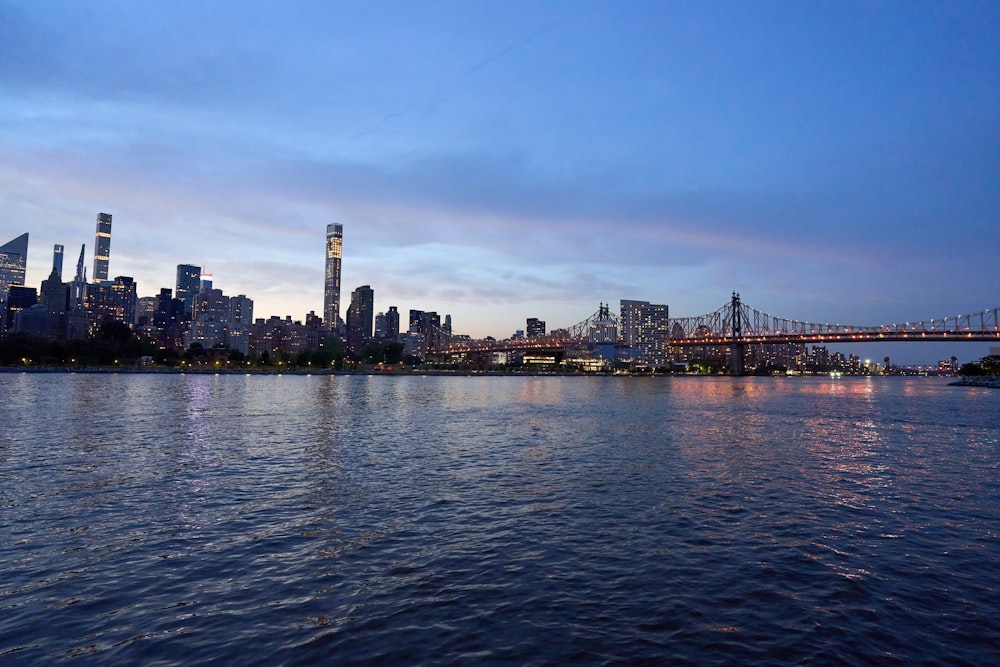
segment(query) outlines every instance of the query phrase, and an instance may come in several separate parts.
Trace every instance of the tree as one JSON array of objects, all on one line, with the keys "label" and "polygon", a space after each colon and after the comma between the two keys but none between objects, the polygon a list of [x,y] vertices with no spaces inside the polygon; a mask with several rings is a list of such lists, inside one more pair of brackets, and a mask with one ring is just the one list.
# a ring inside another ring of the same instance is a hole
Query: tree
[{"label": "tree", "polygon": [[361,359],[367,363],[375,364],[384,362],[384,357],[383,348],[378,343],[372,342],[365,346],[361,353]]},{"label": "tree", "polygon": [[980,359],[979,362],[970,362],[962,365],[958,374],[965,376],[974,376],[991,375],[1000,376],[1000,356],[994,355],[990,355]]},{"label": "tree", "polygon": [[346,354],[346,347],[342,338],[332,336],[325,338],[319,350],[329,355],[330,361],[327,362],[327,367],[332,360],[335,369],[342,370],[344,366],[344,361]]},{"label": "tree", "polygon": [[105,320],[101,325],[97,335],[98,338],[114,342],[124,343],[134,336],[132,331],[126,323],[113,320]]},{"label": "tree", "polygon": [[197,357],[204,355],[205,350],[203,344],[195,340],[184,353],[183,358],[189,361]]},{"label": "tree", "polygon": [[405,349],[405,346],[401,343],[389,343],[383,347],[383,362],[389,364],[397,364],[401,363]]}]

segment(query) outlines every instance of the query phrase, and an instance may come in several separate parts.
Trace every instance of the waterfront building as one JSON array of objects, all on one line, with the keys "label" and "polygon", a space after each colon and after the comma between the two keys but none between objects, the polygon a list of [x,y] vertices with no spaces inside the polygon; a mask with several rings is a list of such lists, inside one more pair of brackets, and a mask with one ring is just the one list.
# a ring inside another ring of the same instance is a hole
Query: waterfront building
[{"label": "waterfront building", "polygon": [[98,283],[108,280],[111,238],[112,214],[100,213],[97,216],[93,264],[92,281]]},{"label": "waterfront building", "polygon": [[397,341],[399,337],[399,313],[396,306],[390,306],[385,315],[385,338],[393,342]]},{"label": "waterfront building", "polygon": [[7,301],[8,293],[12,285],[24,285],[26,269],[26,264],[29,233],[23,233],[0,247],[0,302]]},{"label": "waterfront building", "polygon": [[301,353],[315,350],[319,348],[320,331],[317,327],[305,325],[298,321],[293,321],[289,315],[284,319],[272,315],[269,319],[257,318],[251,327],[249,341],[249,357],[257,359],[262,359],[272,363]]},{"label": "waterfront building", "polygon": [[667,350],[669,339],[669,307],[664,304],[647,304],[638,305],[634,312],[635,322],[632,347],[638,348],[638,359],[643,363],[652,367],[661,367],[666,366],[668,357]]},{"label": "waterfront building", "polygon": [[84,292],[83,310],[86,314],[87,330],[89,335],[93,335],[100,330],[102,324],[107,321],[113,321],[120,322],[134,329],[136,317],[137,292],[134,280],[127,276],[118,276],[114,280],[88,284]]},{"label": "waterfront building", "polygon": [[377,312],[374,318],[374,339],[380,341],[385,339],[385,335],[386,317],[384,312]]},{"label": "waterfront building", "polygon": [[245,355],[249,355],[250,349],[250,337],[253,320],[253,300],[241,294],[229,298],[229,327],[227,341],[230,350],[238,351]]},{"label": "waterfront building", "polygon": [[192,319],[184,336],[185,348],[196,342],[206,349],[221,345],[244,354],[249,352],[249,343],[253,312],[253,301],[244,295],[228,297],[221,290],[208,287],[194,297]]},{"label": "waterfront building", "polygon": [[528,338],[545,336],[546,332],[546,325],[545,321],[540,320],[537,318],[527,318],[525,331]]},{"label": "waterfront building", "polygon": [[181,299],[184,304],[184,316],[191,318],[194,304],[194,297],[199,293],[201,286],[201,267],[193,265],[179,264],[177,267],[176,277],[175,294],[176,298]]},{"label": "waterfront building", "polygon": [[340,302],[341,280],[342,246],[343,225],[336,224],[327,224],[326,239],[326,252],[324,302],[324,319],[326,328],[330,331],[338,331],[340,326]]},{"label": "waterfront building", "polygon": [[406,341],[406,353],[425,358],[429,349],[434,348],[440,341],[443,331],[441,325],[441,316],[434,311],[424,311],[412,309],[409,312],[409,326]]},{"label": "waterfront building", "polygon": [[182,324],[184,317],[184,300],[174,298],[171,288],[161,288],[159,293],[156,297],[156,306],[150,328],[144,330],[147,338],[154,340],[164,349],[183,349],[183,337]]},{"label": "waterfront building", "polygon": [[192,308],[191,319],[184,337],[184,347],[189,347],[197,341],[205,350],[221,344],[226,345],[227,328],[229,317],[229,299],[220,290],[211,288],[205,289],[203,280],[201,291],[192,297]]},{"label": "waterfront building", "polygon": [[650,305],[650,301],[632,300],[620,300],[620,336],[624,344],[631,347],[637,344],[639,321],[639,308]]},{"label": "waterfront building", "polygon": [[[628,356],[631,362],[653,367],[667,366],[670,335],[668,306],[663,304],[652,304],[648,301],[634,300],[620,300],[620,337],[623,345],[630,349]],[[675,324],[675,336],[683,337],[683,331]]]},{"label": "waterfront building", "polygon": [[374,310],[374,291],[368,284],[359,287],[352,292],[350,305],[347,315],[347,337],[349,349],[357,353],[361,351],[367,343],[371,341],[372,337]]}]

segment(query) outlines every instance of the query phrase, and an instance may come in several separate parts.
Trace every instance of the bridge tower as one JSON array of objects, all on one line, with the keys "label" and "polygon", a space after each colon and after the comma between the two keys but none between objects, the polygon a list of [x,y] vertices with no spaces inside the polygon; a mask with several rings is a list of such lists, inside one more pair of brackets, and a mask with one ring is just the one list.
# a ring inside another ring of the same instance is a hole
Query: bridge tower
[{"label": "bridge tower", "polygon": [[733,291],[731,301],[731,330],[732,340],[730,346],[730,374],[736,376],[741,376],[745,374],[745,344],[739,341],[742,337],[742,311],[739,293]]}]

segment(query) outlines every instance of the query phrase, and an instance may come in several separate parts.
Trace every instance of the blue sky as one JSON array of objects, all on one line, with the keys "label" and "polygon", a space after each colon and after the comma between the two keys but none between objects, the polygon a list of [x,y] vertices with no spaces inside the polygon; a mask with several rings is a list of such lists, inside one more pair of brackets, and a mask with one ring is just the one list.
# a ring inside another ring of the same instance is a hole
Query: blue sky
[{"label": "blue sky", "polygon": [[[224,292],[253,297],[257,316],[321,313],[325,224],[344,224],[344,303],[359,284],[372,285],[378,311],[393,305],[452,314],[456,332],[503,337],[538,316],[552,328],[582,321],[602,303],[634,298],[669,304],[674,317],[711,312],[739,290],[745,302],[770,313],[800,320],[865,325],[938,318],[1000,306],[1000,5],[992,2],[252,2],[0,2],[0,242],[29,231],[28,285],[47,277],[53,243],[65,244],[69,274],[84,242],[90,267],[97,211],[114,214],[110,272],[135,277],[143,296],[173,285],[177,263],[202,264]],[[962,359],[982,357],[987,347],[967,344],[953,351]],[[949,350],[924,349],[903,357],[932,361]]]}]

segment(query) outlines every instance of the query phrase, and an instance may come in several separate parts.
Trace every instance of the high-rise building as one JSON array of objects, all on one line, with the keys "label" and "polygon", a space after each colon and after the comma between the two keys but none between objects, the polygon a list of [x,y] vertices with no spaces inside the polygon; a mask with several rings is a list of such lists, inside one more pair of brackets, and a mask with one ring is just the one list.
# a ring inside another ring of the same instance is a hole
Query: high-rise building
[{"label": "high-rise building", "polygon": [[184,301],[174,298],[170,288],[161,288],[159,294],[155,297],[157,302],[149,337],[158,341],[162,347],[173,349],[181,348],[183,344],[181,332],[181,323],[183,319]]},{"label": "high-rise building", "polygon": [[408,331],[411,333],[421,333],[421,327],[424,315],[424,311],[414,309],[410,309],[409,314]]},{"label": "high-rise building", "polygon": [[530,338],[534,337],[545,336],[546,332],[546,325],[545,321],[540,320],[537,318],[527,318],[526,323],[526,336]]},{"label": "high-rise building", "polygon": [[159,301],[158,297],[152,296],[146,296],[137,298],[136,313],[136,322],[137,326],[148,327],[154,324]]},{"label": "high-rise building", "polygon": [[192,265],[180,264],[177,268],[175,292],[175,297],[184,301],[184,315],[191,317],[194,303],[194,297],[199,293],[201,285],[201,267]]},{"label": "high-rise building", "polygon": [[6,330],[11,331],[16,331],[14,326],[16,317],[19,312],[29,309],[38,302],[37,288],[16,284],[10,286],[7,295],[6,308],[3,310]]},{"label": "high-rise building", "polygon": [[53,251],[53,265],[52,272],[59,281],[62,281],[63,260],[64,254],[64,246],[60,244],[55,244]]},{"label": "high-rise building", "polygon": [[368,284],[355,289],[352,293],[351,302],[347,316],[348,346],[355,351],[360,351],[366,343],[370,342],[372,337],[374,310],[374,292]]},{"label": "high-rise building", "polygon": [[87,282],[86,279],[86,270],[84,265],[85,249],[85,244],[82,244],[80,253],[76,268],[75,276],[73,280],[70,284],[70,309],[82,309],[84,301],[84,294]]},{"label": "high-rise building", "polygon": [[25,233],[0,246],[0,303],[7,300],[10,287],[14,285],[23,285],[25,280],[26,264],[28,244],[28,233]]},{"label": "high-rise building", "polygon": [[620,300],[620,325],[622,342],[631,348],[637,344],[639,313],[641,307],[650,305],[648,301],[632,300]]},{"label": "high-rise building", "polygon": [[667,305],[661,304],[647,304],[637,307],[637,322],[634,345],[638,348],[640,360],[651,366],[658,367],[665,366],[667,362],[667,349],[669,341],[669,310]]},{"label": "high-rise building", "polygon": [[118,276],[112,281],[104,281],[88,284],[84,292],[84,303],[83,307],[86,313],[88,329],[91,336],[96,333],[104,322],[109,321],[120,322],[134,328],[136,318],[137,294],[136,282],[130,277],[124,276]]},{"label": "high-rise building", "polygon": [[229,327],[228,344],[231,350],[239,351],[245,355],[249,354],[250,334],[253,323],[253,300],[242,294],[230,298]]},{"label": "high-rise building", "polygon": [[53,269],[48,278],[42,282],[38,301],[43,305],[48,321],[45,331],[41,335],[51,340],[60,340],[66,338],[66,316],[69,306],[70,285],[62,282],[60,275],[62,256],[61,252],[62,246],[55,246],[60,252],[55,253]]},{"label": "high-rise building", "polygon": [[399,335],[399,313],[396,306],[390,306],[385,315],[385,328],[384,337],[393,342],[397,342]]},{"label": "high-rise building", "polygon": [[96,283],[108,280],[111,237],[112,215],[105,213],[98,213],[97,218],[93,269],[92,276],[92,281]]},{"label": "high-rise building", "polygon": [[331,331],[338,330],[340,318],[341,265],[342,261],[342,244],[343,228],[342,224],[328,224],[326,235],[326,255],[324,301],[324,318],[326,328]]}]

